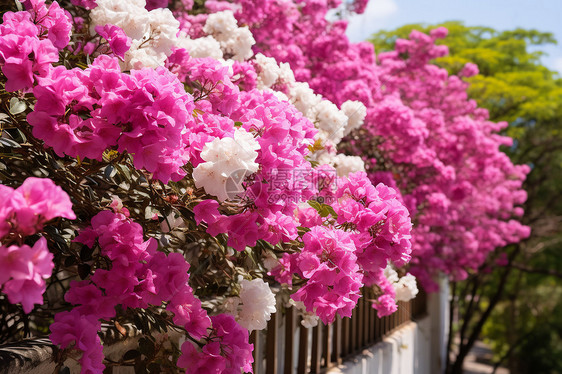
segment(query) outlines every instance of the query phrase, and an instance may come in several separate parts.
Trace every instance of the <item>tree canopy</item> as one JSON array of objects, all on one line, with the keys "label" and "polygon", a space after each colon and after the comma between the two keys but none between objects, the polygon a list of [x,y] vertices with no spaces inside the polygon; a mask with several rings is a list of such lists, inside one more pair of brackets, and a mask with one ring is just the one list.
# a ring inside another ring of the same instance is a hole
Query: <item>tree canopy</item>
[{"label": "tree canopy", "polygon": [[[495,350],[498,361],[507,360],[512,373],[539,372],[562,372],[562,360],[558,350],[551,348],[559,345],[562,322],[559,311],[562,307],[561,261],[560,256],[562,235],[559,228],[562,220],[562,80],[558,73],[550,70],[541,63],[542,47],[556,43],[552,33],[521,29],[499,31],[489,27],[467,26],[460,22],[447,22],[437,25],[411,24],[389,31],[381,31],[370,38],[378,54],[393,49],[397,39],[407,37],[413,29],[425,32],[443,26],[449,30],[447,37],[436,42],[448,46],[449,55],[435,59],[434,63],[452,73],[459,73],[467,63],[477,64],[479,74],[464,79],[471,84],[467,93],[482,107],[488,109],[491,121],[507,121],[510,125],[503,131],[514,139],[514,144],[505,150],[515,163],[526,163],[531,169],[525,184],[528,195],[523,222],[532,228],[531,237],[523,244],[510,249],[507,267],[491,266],[495,271],[474,273],[467,281],[455,287],[459,301],[459,327],[463,338],[457,352],[469,350],[469,331],[478,334],[481,327]],[[464,360],[462,353],[457,359]]]}]

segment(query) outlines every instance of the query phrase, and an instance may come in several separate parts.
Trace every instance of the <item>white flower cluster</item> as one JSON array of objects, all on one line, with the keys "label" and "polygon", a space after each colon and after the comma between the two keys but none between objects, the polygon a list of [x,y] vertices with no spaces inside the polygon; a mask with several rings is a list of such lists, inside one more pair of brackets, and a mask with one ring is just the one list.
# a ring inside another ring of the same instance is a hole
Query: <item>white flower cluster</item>
[{"label": "white flower cluster", "polygon": [[239,61],[247,60],[253,56],[252,47],[255,41],[248,27],[239,27],[231,10],[223,11],[209,15],[203,30],[209,35],[201,38],[191,39],[183,32],[178,31],[180,25],[169,9],[160,8],[149,11],[145,9],[145,0],[97,0],[97,7],[92,10],[90,15],[92,20],[91,32],[94,33],[95,26],[110,24],[120,27],[132,41],[131,47],[126,54],[122,66],[122,70],[138,69],[145,67],[157,67],[163,65],[167,58],[171,53],[173,47],[184,48],[195,58],[211,57],[224,63],[223,57]]},{"label": "white flower cluster", "polygon": [[[198,58],[210,57],[219,61],[226,65],[231,64],[234,60],[241,61],[249,59],[254,55],[251,47],[256,43],[248,27],[238,27],[237,22],[231,10],[227,10],[219,12],[210,14],[207,19],[203,29],[207,36],[195,39],[191,39],[183,32],[180,33],[176,46],[187,50],[191,57]],[[223,60],[226,56],[228,60]]]},{"label": "white flower cluster", "polygon": [[131,48],[125,55],[125,60],[122,66],[122,70],[137,69],[144,67],[155,67],[163,65],[166,59],[171,53],[172,47],[176,45],[180,25],[169,9],[160,8],[149,11],[145,9],[145,0],[97,0],[97,7],[92,10],[90,14],[92,22],[92,33],[95,26],[110,24],[120,27],[132,40]]},{"label": "white flower cluster", "polygon": [[393,269],[390,263],[384,270],[384,274],[388,281],[392,283],[395,290],[396,296],[396,301],[408,301],[412,299],[417,295],[419,291],[417,287],[416,278],[412,274],[408,273],[403,277],[399,279],[397,272]]},{"label": "white flower cluster", "polygon": [[182,31],[178,39],[177,47],[186,49],[189,53],[191,57],[197,58],[201,58],[210,57],[217,60],[222,60],[223,56],[220,43],[211,36],[207,36],[195,39],[191,39]]},{"label": "white flower cluster", "polygon": [[313,121],[316,119],[317,112],[316,107],[322,100],[322,96],[315,94],[313,90],[309,87],[308,83],[304,82],[296,82],[290,86],[289,95],[291,98],[291,103],[306,117]]},{"label": "white flower cluster", "polygon": [[[251,133],[249,133],[241,128],[237,128],[234,133],[234,137],[216,138],[212,141],[205,144],[201,153],[201,158],[205,161],[197,166],[193,171],[193,177],[197,188],[203,187],[207,193],[215,196],[221,201],[225,201],[230,197],[228,192],[236,191],[236,189],[246,176],[259,170],[259,164],[255,162],[260,146]],[[238,185],[227,187],[227,181]]]},{"label": "white flower cluster", "polygon": [[[330,144],[335,146],[340,143],[343,137],[359,127],[363,124],[366,114],[366,108],[361,102],[355,101],[346,101],[342,106],[342,110],[338,109],[336,105],[325,99],[318,101],[318,96],[309,88],[301,87],[297,98],[308,118],[315,123],[319,131],[318,138],[324,144]],[[296,102],[293,103],[297,106]]]},{"label": "white flower cluster", "polygon": [[394,285],[396,293],[396,301],[408,301],[412,299],[417,295],[419,291],[417,287],[416,278],[412,274],[408,273],[404,277],[400,278],[399,282],[395,283]]},{"label": "white flower cluster", "polygon": [[92,29],[98,25],[103,26],[107,24],[112,24],[121,28],[127,35],[133,39],[141,39],[145,34],[150,18],[149,13],[145,8],[146,4],[144,0],[132,0],[128,1],[110,0],[97,0],[97,6],[91,11],[90,15],[92,22]]},{"label": "white flower cluster", "polygon": [[397,272],[394,269],[391,264],[387,264],[387,265],[384,270],[384,275],[390,283],[395,283],[399,281],[399,277]]},{"label": "white flower cluster", "polygon": [[231,10],[220,11],[209,15],[203,29],[205,33],[211,36],[219,43],[223,53],[234,60],[241,61],[247,60],[253,56],[253,52],[251,48],[255,43],[252,33],[247,26],[242,27],[238,27],[237,22]]},{"label": "white flower cluster", "polygon": [[355,156],[350,156],[343,154],[337,154],[335,149],[331,147],[330,151],[325,149],[314,152],[311,159],[321,165],[326,164],[333,166],[336,170],[338,177],[345,177],[352,173],[359,171],[365,171],[365,164],[361,157]]},{"label": "white flower cluster", "polygon": [[311,312],[306,312],[306,307],[302,301],[294,301],[293,299],[289,299],[289,304],[294,306],[301,317],[301,325],[306,328],[310,328],[314,327],[318,325],[319,317],[315,314]]},{"label": "white flower cluster", "polygon": [[267,326],[267,321],[271,319],[271,314],[276,312],[276,299],[268,284],[261,279],[257,278],[250,281],[243,279],[239,282],[241,287],[239,297],[229,298],[224,306],[231,314],[235,315],[238,323],[249,331],[258,330],[264,330]]},{"label": "white flower cluster", "polygon": [[317,112],[316,117],[316,125],[319,131],[318,136],[322,143],[326,143],[329,142],[334,144],[338,144],[344,136],[344,130],[348,123],[348,118],[344,112],[339,110],[337,106],[328,100],[322,100],[315,108]]},{"label": "white flower cluster", "polygon": [[257,78],[257,89],[263,90],[271,87],[276,84],[291,84],[295,82],[295,77],[288,63],[281,63],[278,65],[275,59],[264,55],[260,53],[258,53],[253,61],[259,74]]},{"label": "white flower cluster", "polygon": [[357,156],[351,156],[343,154],[337,154],[331,161],[332,165],[334,166],[339,177],[345,177],[352,173],[360,171],[365,171],[365,166],[364,162],[361,157]]},{"label": "white flower cluster", "polygon": [[348,100],[342,104],[341,109],[345,114],[348,118],[348,122],[346,127],[344,131],[344,135],[347,135],[353,131],[359,128],[363,125],[367,112],[366,106],[362,103],[358,101],[354,101]]}]

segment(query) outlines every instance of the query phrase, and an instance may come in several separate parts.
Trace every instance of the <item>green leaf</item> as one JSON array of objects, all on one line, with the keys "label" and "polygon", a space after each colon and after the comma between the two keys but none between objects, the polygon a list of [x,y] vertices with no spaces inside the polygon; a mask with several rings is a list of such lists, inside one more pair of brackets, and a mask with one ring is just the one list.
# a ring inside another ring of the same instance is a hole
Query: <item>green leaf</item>
[{"label": "green leaf", "polygon": [[310,231],[310,228],[305,227],[301,226],[297,227],[298,232],[300,235],[304,235],[305,233]]},{"label": "green leaf", "polygon": [[329,205],[322,203],[319,202],[315,200],[310,200],[309,199],[308,204],[318,212],[320,216],[326,218],[324,217],[332,216],[333,218],[337,218],[337,215],[333,208]]},{"label": "green leaf", "polygon": [[115,166],[121,176],[123,176],[127,182],[131,182],[132,178],[131,176],[131,172],[128,167],[125,166],[120,164],[116,164]]},{"label": "green leaf", "polygon": [[19,148],[21,147],[20,144],[11,139],[5,138],[0,138],[0,144],[2,147],[11,148]]}]

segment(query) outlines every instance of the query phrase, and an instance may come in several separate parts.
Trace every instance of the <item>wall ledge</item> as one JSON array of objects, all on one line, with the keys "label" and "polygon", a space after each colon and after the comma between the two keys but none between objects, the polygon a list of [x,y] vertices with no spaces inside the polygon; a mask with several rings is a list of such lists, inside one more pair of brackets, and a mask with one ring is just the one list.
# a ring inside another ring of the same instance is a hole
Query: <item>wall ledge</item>
[{"label": "wall ledge", "polygon": [[374,374],[378,373],[391,374],[430,374],[430,365],[431,361],[430,346],[430,331],[431,321],[429,315],[415,322],[409,322],[399,327],[377,344],[365,349],[359,354],[348,359],[342,364],[327,371],[331,374],[362,374],[367,373]]}]

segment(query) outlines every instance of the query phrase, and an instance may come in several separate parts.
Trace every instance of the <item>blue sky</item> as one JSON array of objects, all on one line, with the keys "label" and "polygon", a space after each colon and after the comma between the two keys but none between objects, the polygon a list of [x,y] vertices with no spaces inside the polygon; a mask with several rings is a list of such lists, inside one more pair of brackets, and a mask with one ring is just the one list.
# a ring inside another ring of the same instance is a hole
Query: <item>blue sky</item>
[{"label": "blue sky", "polygon": [[427,23],[432,24],[452,20],[462,21],[468,26],[488,26],[500,30],[512,29],[519,27],[554,33],[559,45],[546,47],[542,49],[549,54],[543,58],[543,63],[550,68],[559,71],[562,75],[562,0],[370,0],[366,13],[351,18],[348,30],[348,35],[352,41],[363,41],[376,31],[383,29],[389,30],[410,23]]}]

